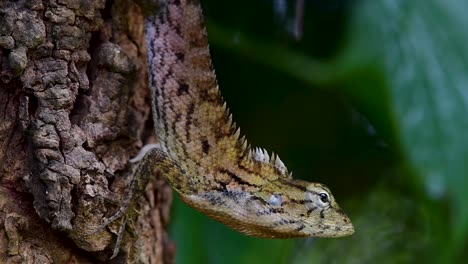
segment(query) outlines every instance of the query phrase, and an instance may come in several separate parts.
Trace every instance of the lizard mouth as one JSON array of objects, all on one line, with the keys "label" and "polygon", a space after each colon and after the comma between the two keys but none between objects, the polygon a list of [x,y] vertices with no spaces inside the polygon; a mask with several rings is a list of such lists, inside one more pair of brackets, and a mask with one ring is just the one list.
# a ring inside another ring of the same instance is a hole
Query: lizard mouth
[{"label": "lizard mouth", "polygon": [[351,223],[350,225],[342,226],[324,226],[320,231],[313,235],[314,236],[327,238],[343,237],[352,235],[355,231],[353,226]]}]

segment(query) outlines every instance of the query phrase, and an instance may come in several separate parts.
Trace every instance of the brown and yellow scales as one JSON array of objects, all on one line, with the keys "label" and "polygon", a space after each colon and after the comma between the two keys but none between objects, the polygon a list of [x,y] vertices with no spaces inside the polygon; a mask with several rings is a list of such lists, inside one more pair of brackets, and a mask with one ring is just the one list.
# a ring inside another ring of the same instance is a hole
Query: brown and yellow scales
[{"label": "brown and yellow scales", "polygon": [[168,0],[160,13],[147,17],[145,23],[145,32],[153,107],[153,118],[159,143],[158,147],[150,149],[142,159],[134,177],[127,200],[118,212],[101,226],[101,228],[124,214],[127,210],[138,198],[155,168],[159,169],[178,193],[184,202],[211,217],[247,235],[270,238],[305,237],[339,237],[354,234],[353,224],[340,208],[328,188],[322,184],[293,179],[279,157],[259,148],[252,149],[233,122],[225,103],[219,91],[210,56],[208,41],[201,8],[199,2],[194,0]]}]

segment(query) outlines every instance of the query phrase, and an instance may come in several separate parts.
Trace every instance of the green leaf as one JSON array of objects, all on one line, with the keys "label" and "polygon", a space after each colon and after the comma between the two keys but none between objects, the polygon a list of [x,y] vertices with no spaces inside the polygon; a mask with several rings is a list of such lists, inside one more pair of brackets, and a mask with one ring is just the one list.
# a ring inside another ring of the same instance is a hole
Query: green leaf
[{"label": "green leaf", "polygon": [[449,255],[455,255],[462,249],[464,240],[468,232],[468,195],[467,189],[468,149],[468,35],[466,30],[468,25],[468,17],[465,12],[468,8],[468,2],[453,0],[444,1],[432,0],[365,0],[355,6],[349,34],[351,44],[344,57],[355,62],[370,54],[374,55],[371,61],[381,69],[388,89],[388,104],[394,132],[398,139],[404,157],[417,178],[417,182],[422,185],[431,198],[437,199],[448,197],[451,202],[451,243],[445,243]]}]

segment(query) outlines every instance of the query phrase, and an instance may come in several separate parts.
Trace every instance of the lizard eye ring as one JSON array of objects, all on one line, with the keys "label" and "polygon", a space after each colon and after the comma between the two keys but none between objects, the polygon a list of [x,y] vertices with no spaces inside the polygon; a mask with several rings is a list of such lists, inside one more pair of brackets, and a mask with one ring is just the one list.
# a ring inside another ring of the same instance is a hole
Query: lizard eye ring
[{"label": "lizard eye ring", "polygon": [[330,201],[329,194],[327,192],[323,191],[317,194],[317,204],[321,207],[328,207],[330,203]]},{"label": "lizard eye ring", "polygon": [[317,207],[324,208],[328,208],[330,205],[330,197],[331,197],[329,193],[323,190],[321,190],[317,192],[315,191],[307,191],[305,196],[306,200],[306,204],[308,208],[312,208],[316,209]]},{"label": "lizard eye ring", "polygon": [[322,203],[326,204],[330,202],[329,199],[329,197],[327,193],[326,192],[322,192],[318,194],[319,198]]}]

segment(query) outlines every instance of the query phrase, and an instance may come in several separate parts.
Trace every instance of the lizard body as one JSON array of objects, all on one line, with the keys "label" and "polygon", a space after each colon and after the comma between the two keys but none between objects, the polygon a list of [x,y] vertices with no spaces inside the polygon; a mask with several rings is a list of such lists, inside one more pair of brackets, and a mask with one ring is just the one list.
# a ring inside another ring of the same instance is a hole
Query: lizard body
[{"label": "lizard body", "polygon": [[147,49],[154,124],[160,146],[148,150],[138,165],[128,192],[119,210],[88,236],[100,230],[121,216],[122,222],[113,256],[117,255],[123,232],[122,226],[126,224],[125,214],[138,200],[150,178],[157,171],[161,171],[173,188],[177,191],[184,202],[211,217],[245,234],[258,237],[271,238],[306,237],[310,236],[325,237],[338,237],[350,235],[355,232],[352,223],[340,208],[328,188],[321,183],[312,183],[292,178],[285,166],[278,156],[259,148],[252,149],[233,122],[225,103],[219,91],[215,74],[211,62],[206,31],[201,8],[198,0],[167,0],[163,9],[159,14],[145,17],[145,34]]},{"label": "lizard body", "polygon": [[183,201],[200,211],[217,220],[248,235],[271,238],[312,236],[333,237],[349,235],[354,232],[351,222],[335,201],[328,188],[319,183],[310,183],[292,178],[281,160],[274,154],[270,156],[264,149],[251,149],[234,123],[220,94],[211,61],[207,36],[200,4],[195,0],[168,0],[160,14],[146,17],[145,30],[155,128],[161,146],[159,151],[167,155],[166,159],[177,165],[165,169],[168,181],[179,194]]}]

